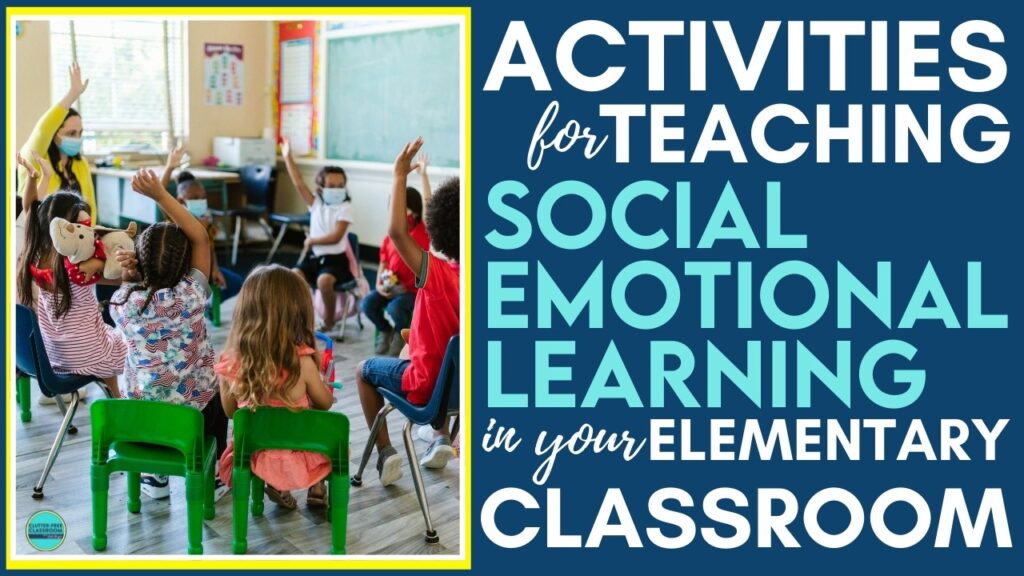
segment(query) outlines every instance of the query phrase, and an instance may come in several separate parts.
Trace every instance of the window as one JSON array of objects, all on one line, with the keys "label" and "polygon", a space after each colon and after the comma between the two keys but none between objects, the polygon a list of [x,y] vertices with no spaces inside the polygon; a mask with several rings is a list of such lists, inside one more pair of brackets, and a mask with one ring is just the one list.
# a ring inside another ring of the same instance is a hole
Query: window
[{"label": "window", "polygon": [[[69,83],[67,68],[76,57],[90,85],[79,103],[84,122],[84,151],[89,154],[116,151],[164,151],[184,133],[185,117],[184,23],[177,20],[166,20],[166,39],[163,20],[98,19],[83,18],[72,20],[51,20],[51,88],[54,102],[66,93]],[[165,49],[169,65],[165,68]]]}]

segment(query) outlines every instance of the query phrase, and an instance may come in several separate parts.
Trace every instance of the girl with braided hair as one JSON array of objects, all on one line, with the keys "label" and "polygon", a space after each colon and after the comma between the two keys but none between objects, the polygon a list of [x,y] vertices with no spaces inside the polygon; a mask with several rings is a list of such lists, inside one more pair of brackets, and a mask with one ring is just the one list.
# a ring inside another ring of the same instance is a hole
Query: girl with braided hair
[{"label": "girl with braided hair", "polygon": [[[159,177],[150,170],[140,170],[132,179],[133,190],[156,201],[170,221],[154,224],[143,231],[136,243],[138,281],[121,287],[111,300],[111,314],[129,346],[125,366],[126,395],[131,398],[166,402],[192,406],[203,412],[207,434],[216,437],[218,455],[226,448],[227,422],[218,396],[218,388],[214,371],[214,352],[207,335],[204,313],[210,291],[208,279],[211,267],[210,240],[204,226],[164,188]],[[153,498],[163,498],[169,495],[167,477],[143,476],[143,491]],[[217,497],[226,492],[225,488],[218,491]]]}]

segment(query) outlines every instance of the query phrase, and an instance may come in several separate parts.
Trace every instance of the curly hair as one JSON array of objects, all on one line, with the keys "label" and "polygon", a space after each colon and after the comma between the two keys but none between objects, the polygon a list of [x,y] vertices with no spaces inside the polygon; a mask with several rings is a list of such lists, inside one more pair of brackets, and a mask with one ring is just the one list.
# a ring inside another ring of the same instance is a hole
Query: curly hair
[{"label": "curly hair", "polygon": [[71,305],[71,288],[69,276],[61,261],[61,257],[55,253],[49,230],[50,222],[55,218],[62,218],[71,222],[76,222],[81,211],[89,214],[89,206],[80,195],[70,192],[62,191],[50,195],[41,202],[35,202],[29,208],[30,219],[27,223],[26,245],[21,257],[18,276],[18,297],[20,304],[34,309],[32,290],[33,278],[29,267],[33,265],[45,267],[51,263],[41,261],[53,254],[55,262],[52,266],[53,281],[54,307],[55,318],[60,318],[67,314]]},{"label": "curly hair", "polygon": [[460,199],[460,180],[456,177],[444,182],[435,190],[427,207],[425,223],[433,246],[436,250],[452,261],[458,262],[460,255],[460,232],[461,228]]},{"label": "curly hair", "polygon": [[127,302],[131,293],[142,290],[149,290],[140,312],[147,308],[158,290],[174,287],[187,275],[191,261],[191,244],[183,231],[175,224],[168,222],[161,222],[150,226],[141,234],[136,244],[136,253],[141,281],[128,289],[120,302],[111,302],[116,305],[121,306]]},{"label": "curly hair", "polygon": [[268,405],[272,399],[287,403],[288,391],[298,382],[301,370],[299,357],[296,353],[296,346],[300,344],[315,348],[315,339],[313,330],[314,314],[308,287],[301,277],[283,266],[274,264],[255,268],[245,281],[237,297],[233,323],[226,343],[224,356],[230,359],[234,376],[230,389],[239,404],[246,403],[254,407]]}]

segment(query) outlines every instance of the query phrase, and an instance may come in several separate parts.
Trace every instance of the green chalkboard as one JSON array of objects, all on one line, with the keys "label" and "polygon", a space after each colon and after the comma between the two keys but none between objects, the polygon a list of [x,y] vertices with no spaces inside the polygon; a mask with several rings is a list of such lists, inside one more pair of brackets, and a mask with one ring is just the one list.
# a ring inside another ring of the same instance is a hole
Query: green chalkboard
[{"label": "green chalkboard", "polygon": [[460,67],[459,56],[460,36],[458,24],[434,27],[331,38],[328,42],[325,137],[326,156],[330,159],[391,163],[405,142],[422,135],[433,166],[459,167],[460,151]]}]

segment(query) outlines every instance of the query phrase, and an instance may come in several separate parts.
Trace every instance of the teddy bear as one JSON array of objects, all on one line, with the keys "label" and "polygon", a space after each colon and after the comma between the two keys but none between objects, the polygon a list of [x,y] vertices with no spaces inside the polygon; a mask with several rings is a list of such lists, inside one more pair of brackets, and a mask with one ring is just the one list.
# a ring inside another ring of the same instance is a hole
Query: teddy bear
[{"label": "teddy bear", "polygon": [[111,280],[121,278],[122,266],[113,256],[117,250],[134,250],[134,237],[137,231],[137,224],[133,222],[124,230],[101,227],[91,227],[83,223],[73,223],[62,218],[54,218],[50,224],[50,235],[56,252],[65,257],[65,263],[69,273],[78,283],[91,282],[91,278],[102,272],[103,277]]}]

